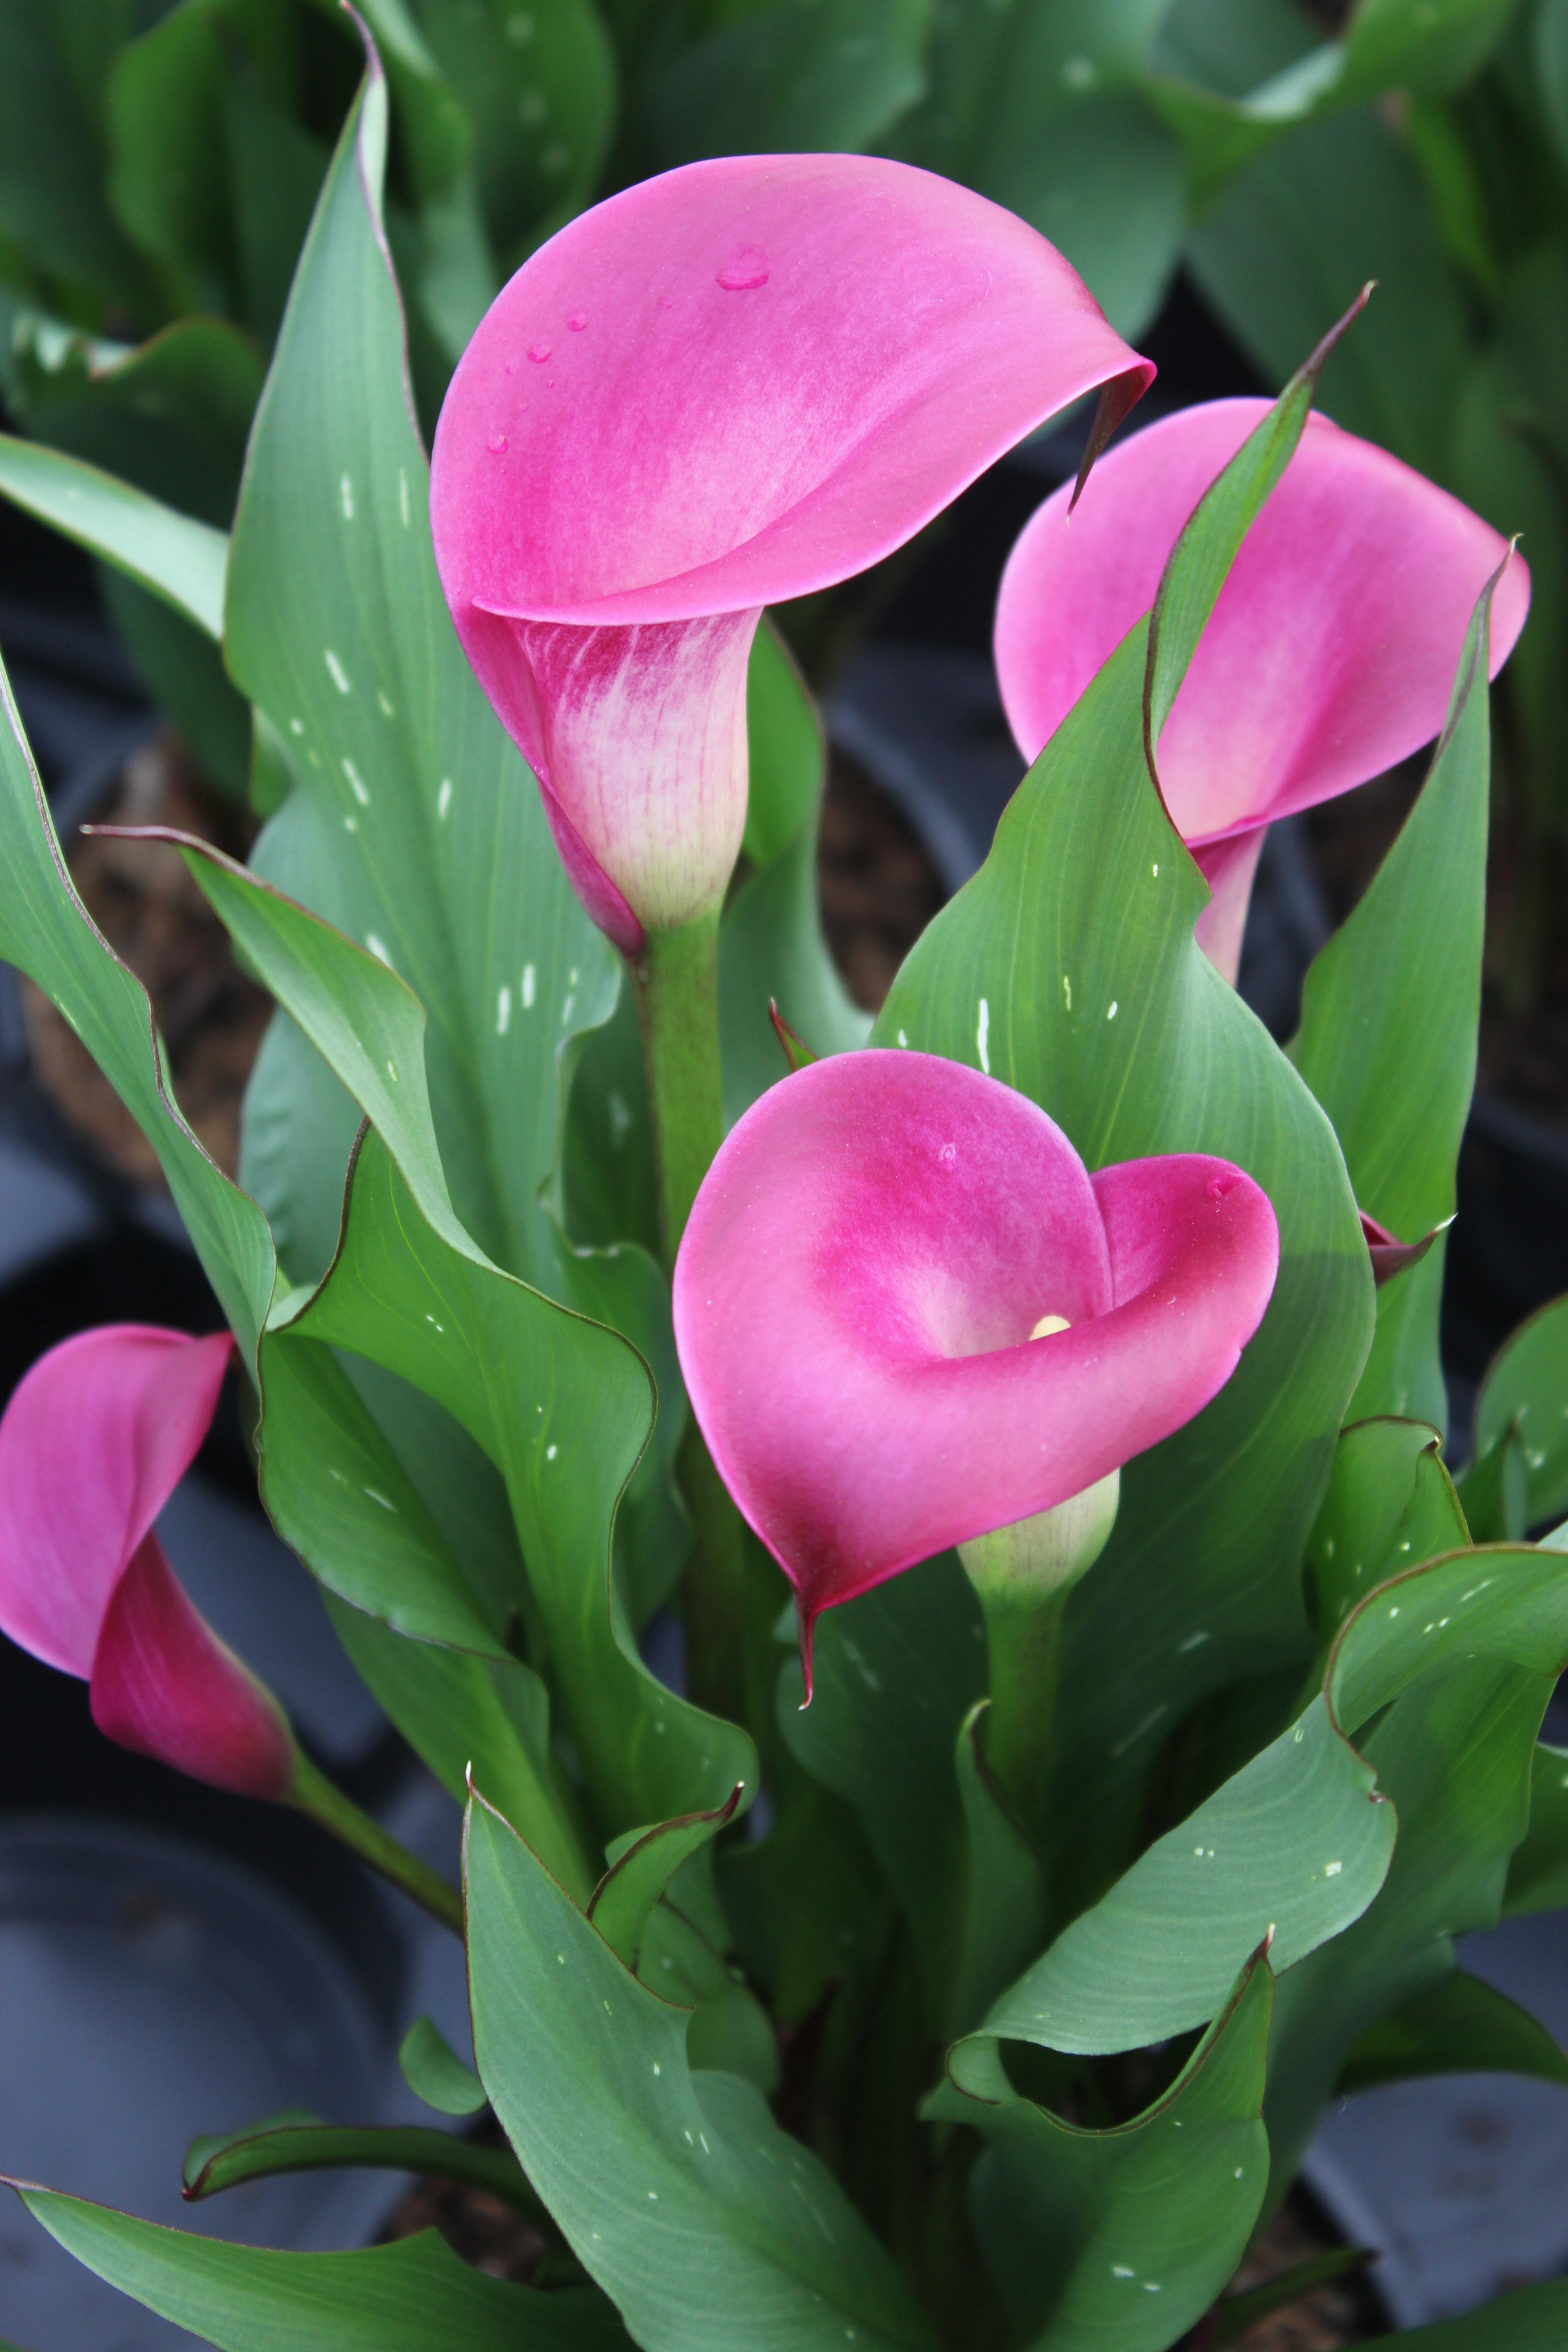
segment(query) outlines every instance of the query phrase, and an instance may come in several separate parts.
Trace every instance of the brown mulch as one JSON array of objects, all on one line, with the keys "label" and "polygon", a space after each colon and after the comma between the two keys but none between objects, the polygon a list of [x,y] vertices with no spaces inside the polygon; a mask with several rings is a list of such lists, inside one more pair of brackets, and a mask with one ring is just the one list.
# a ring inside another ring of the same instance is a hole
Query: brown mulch
[{"label": "brown mulch", "polygon": [[[166,1075],[189,1125],[220,1167],[233,1176],[238,1164],[240,1100],[271,1011],[270,998],[235,962],[226,934],[173,846],[80,835],[63,845],[74,883],[98,929],[147,990],[166,1050]],[[40,990],[23,980],[23,1008],[35,1077],[68,1122],[110,1167],[138,1184],[163,1190],[163,1174],[150,1145],[74,1032]],[[210,841],[243,857],[255,830],[242,812],[204,785],[178,739],[164,733],[132,754],[96,823],[170,826]]]},{"label": "brown mulch", "polygon": [[[1372,2340],[1387,2332],[1364,2273],[1357,2273],[1332,2281],[1263,2319],[1233,2342],[1232,2352],[1340,2352],[1340,2347]],[[1338,2246],[1342,2242],[1311,2200],[1300,2190],[1292,2194],[1246,2258],[1234,2284],[1235,2292],[1246,2293]]]}]

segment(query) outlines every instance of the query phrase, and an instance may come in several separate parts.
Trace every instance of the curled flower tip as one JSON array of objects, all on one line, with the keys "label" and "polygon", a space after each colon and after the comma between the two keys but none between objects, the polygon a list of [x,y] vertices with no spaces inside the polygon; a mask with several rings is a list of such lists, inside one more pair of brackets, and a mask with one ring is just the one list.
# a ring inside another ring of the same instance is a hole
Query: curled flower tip
[{"label": "curled flower tip", "polygon": [[692,924],[719,905],[740,848],[747,798],[745,685],[749,647],[763,607],[840,583],[895,551],[1011,446],[1084,393],[1107,386],[1108,415],[1126,409],[1154,373],[1114,332],[1063,257],[1021,221],[967,189],[891,160],[800,153],[703,161],[625,190],[572,221],[527,261],[488,311],[456,372],[435,436],[430,507],[437,559],[456,629],[484,689],[535,772],[568,875],[592,918],[631,956],[647,933]]},{"label": "curled flower tip", "polygon": [[[1241,546],[1158,741],[1159,781],[1168,811],[1215,892],[1198,929],[1199,944],[1233,981],[1258,858],[1268,823],[1327,800],[1392,767],[1440,735],[1455,668],[1477,598],[1506,552],[1502,537],[1458,500],[1388,455],[1316,414]],[[999,594],[994,646],[1004,703],[1020,750],[1032,761],[1131,628],[1152,607],[1171,549],[1205,492],[1269,409],[1263,400],[1235,399],[1186,408],[1121,442],[1099,462],[1092,494],[1068,525],[1069,493],[1059,489],[1033,516],[1010,555]],[[1529,608],[1530,574],[1517,557],[1500,580],[1491,608],[1489,666],[1494,676],[1515,644]]]},{"label": "curled flower tip", "polygon": [[674,1271],[674,1328],[688,1394],[714,1461],[743,1515],[795,1584],[805,1642],[816,1614],[924,1558],[1075,1505],[1051,1530],[1018,1536],[1014,1564],[1072,1573],[1113,1512],[1111,1484],[1121,1465],[1192,1419],[1226,1382],[1269,1301],[1278,1265],[1278,1228],[1266,1195],[1241,1170],[1209,1157],[1173,1155],[1088,1172],[1067,1139],[1035,1104],[973,1069],[914,1052],[871,1050],[820,1061],[782,1080],[742,1117],[721,1150],[699,1193]]},{"label": "curled flower tip", "polygon": [[93,1718],[109,1737],[211,1784],[241,1793],[279,1800],[289,1790],[297,1756],[290,1732],[278,1703],[215,1635],[178,1586],[154,1531],[154,1521],[197,1452],[211,1423],[233,1343],[227,1333],[197,1339],[152,1326],[106,1326],[64,1341],[29,1369],[0,1419],[0,1630],[42,1661],[88,1681]]}]

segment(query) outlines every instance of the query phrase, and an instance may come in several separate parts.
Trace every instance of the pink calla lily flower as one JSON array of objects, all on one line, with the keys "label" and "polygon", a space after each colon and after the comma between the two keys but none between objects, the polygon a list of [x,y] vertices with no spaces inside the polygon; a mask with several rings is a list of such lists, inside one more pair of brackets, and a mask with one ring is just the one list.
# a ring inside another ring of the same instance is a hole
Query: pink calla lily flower
[{"label": "pink calla lily flower", "polygon": [[89,1682],[93,1720],[111,1738],[224,1790],[275,1800],[285,1796],[295,1775],[296,1748],[278,1703],[215,1635],[178,1586],[153,1524],[196,1454],[211,1423],[233,1344],[227,1333],[196,1339],[153,1327],[124,1325],[88,1330],[54,1348],[26,1372],[0,1418],[0,1630],[37,1658]]},{"label": "pink calla lily flower", "polygon": [[[1166,806],[1215,893],[1196,932],[1211,961],[1234,982],[1256,865],[1268,822],[1333,797],[1394,765],[1439,734],[1467,627],[1480,592],[1507,552],[1504,539],[1467,508],[1391,456],[1313,413],[1289,464],[1244,541],[1157,746],[1159,778]],[[994,642],[1003,700],[1018,746],[1032,761],[1129,630],[1152,605],[1171,549],[1205,492],[1268,411],[1264,400],[1233,399],[1185,409],[1131,436],[1100,461],[1092,497],[1068,520],[1068,496],[1058,491],[1036,512],[1014,548],[1001,583]],[[1498,585],[1490,619],[1490,675],[1500,668],[1522,628],[1531,595],[1528,570],[1516,557]]]},{"label": "pink calla lily flower", "polygon": [[430,507],[437,560],[456,628],[482,686],[534,771],[568,876],[593,919],[626,953],[638,954],[647,931],[683,926],[717,908],[739,851],[747,802],[745,686],[749,648],[763,606],[842,582],[900,547],[998,457],[1049,415],[1095,386],[1110,386],[1107,415],[1123,414],[1154,373],[1114,332],[1068,262],[1024,222],[966,189],[902,163],[862,156],[806,154],[702,161],[627,189],[576,218],[525,262],[486,314],[456,372],[435,436]]},{"label": "pink calla lily flower", "polygon": [[1226,1382],[1269,1300],[1279,1264],[1278,1227],[1268,1197],[1239,1168],[1206,1156],[1171,1156],[1110,1167],[1091,1176],[1060,1129],[1027,1098],[965,1066],[914,1052],[874,1050],[817,1062],[782,1080],[744,1114],[721,1150],[698,1196],[674,1272],[674,1327],[687,1390],[708,1447],[740,1509],[796,1588],[806,1666],[814,1616],[933,1553],[1048,1510],[1079,1495],[1193,1418]]}]

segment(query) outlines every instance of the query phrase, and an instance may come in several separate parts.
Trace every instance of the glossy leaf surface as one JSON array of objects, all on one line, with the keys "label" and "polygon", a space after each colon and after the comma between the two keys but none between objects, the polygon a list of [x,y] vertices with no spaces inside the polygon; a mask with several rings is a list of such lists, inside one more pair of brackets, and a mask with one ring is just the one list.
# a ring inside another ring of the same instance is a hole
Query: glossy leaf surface
[{"label": "glossy leaf surface", "polygon": [[[1489,762],[1486,655],[1491,592],[1481,596],[1462,651],[1444,734],[1421,798],[1366,893],[1315,960],[1303,985],[1302,1023],[1291,1056],[1335,1125],[1359,1206],[1404,1241],[1416,1242],[1455,1213],[1458,1152],[1474,1087],[1484,929]],[[1378,1334],[1351,1410],[1357,1418],[1379,1412],[1407,1413],[1447,1428],[1447,1402],[1436,1333],[1446,1247],[1441,1235],[1423,1259],[1378,1292]],[[1441,957],[1431,952],[1435,934],[1445,941]]]},{"label": "glossy leaf surface", "polygon": [[740,2336],[759,2352],[845,2341],[847,2328],[875,2352],[933,2341],[900,2273],[815,2157],[777,2129],[757,2093],[731,2075],[692,2073],[686,2053],[686,2017],[639,1985],[507,1827],[478,1802],[469,1807],[466,1850],[470,1987],[479,2070],[514,2147],[581,2261],[621,2307],[637,2339],[652,2352],[727,2352]]},{"label": "glossy leaf surface", "polygon": [[927,2113],[969,2123],[988,2143],[973,2190],[976,2229],[1032,2352],[1078,2352],[1112,2343],[1119,2352],[1160,2352],[1209,2305],[1235,2268],[1262,2201],[1268,2177],[1268,2142],[1260,2117],[1274,1985],[1262,1958],[1248,1966],[1216,2023],[1164,2096],[1120,2129],[1091,2131],[1074,2127],[1010,2088],[994,2043],[962,2075],[967,2092],[947,2087],[928,2104]]},{"label": "glossy leaf surface", "polygon": [[1541,1309],[1512,1334],[1489,1368],[1477,1402],[1472,1463],[1467,1466],[1463,1488],[1468,1514],[1473,1508],[1479,1538],[1512,1540],[1568,1511],[1568,1300],[1558,1300]]},{"label": "glossy leaf surface", "polygon": [[1430,1990],[1413,1997],[1364,2032],[1348,2053],[1335,2086],[1341,2095],[1428,2075],[1505,2072],[1568,2084],[1568,2057],[1544,2026],[1488,1982],[1457,1969]]},{"label": "glossy leaf surface", "polygon": [[604,2352],[626,2340],[618,2322],[597,2296],[547,2295],[486,2277],[463,2263],[432,2231],[387,2247],[352,2252],[298,2252],[253,2248],[181,2232],[51,2192],[27,2189],[22,2200],[52,2236],[88,2267],[164,2317],[226,2352],[449,2352],[456,2335],[469,2352]]}]

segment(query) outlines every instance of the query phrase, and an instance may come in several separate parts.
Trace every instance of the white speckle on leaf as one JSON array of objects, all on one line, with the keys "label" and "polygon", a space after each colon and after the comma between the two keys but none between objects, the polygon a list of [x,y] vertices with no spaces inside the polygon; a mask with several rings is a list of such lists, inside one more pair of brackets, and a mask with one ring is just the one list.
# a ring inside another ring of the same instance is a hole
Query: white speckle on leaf
[{"label": "white speckle on leaf", "polygon": [[341,478],[339,486],[342,511],[345,520],[352,520],[354,516],[353,488],[351,476],[345,472]]},{"label": "white speckle on leaf", "polygon": [[1111,2264],[1111,2274],[1116,2277],[1124,2279],[1135,2277],[1135,2271],[1128,2266],[1121,2264]]},{"label": "white speckle on leaf", "polygon": [[611,1089],[607,1094],[606,1103],[613,1148],[618,1150],[623,1148],[633,1125],[633,1115],[619,1090]]},{"label": "white speckle on leaf", "polygon": [[292,717],[289,722],[290,731],[297,737],[302,736],[305,732],[303,720],[297,717]]},{"label": "white speckle on leaf", "polygon": [[1188,1636],[1178,1644],[1178,1654],[1186,1654],[1197,1649],[1210,1638],[1207,1629],[1200,1629]]},{"label": "white speckle on leaf", "polygon": [[504,1037],[510,1025],[512,1002],[510,987],[504,984],[499,989],[496,1026],[496,1034]]},{"label": "white speckle on leaf", "polygon": [[1072,995],[1069,977],[1064,973],[1062,977],[1062,988],[1065,1009],[1070,1014],[1072,1008]]},{"label": "white speckle on leaf", "polygon": [[901,1027],[897,1034],[897,1042],[899,1046],[907,1048],[909,1043],[906,1033]]},{"label": "white speckle on leaf", "polygon": [[382,1493],[367,1485],[363,1490],[367,1497],[389,1512],[395,1512],[395,1505]]},{"label": "white speckle on leaf", "polygon": [[358,829],[357,819],[351,813],[342,817],[343,829],[350,834],[357,833]]},{"label": "white speckle on leaf", "polygon": [[563,1003],[561,1018],[563,1028],[569,1024],[574,1006],[574,994],[569,992]]},{"label": "white speckle on leaf", "polygon": [[552,1462],[556,1459],[558,1452],[558,1445],[552,1442],[546,1449],[545,1455],[546,1462]]},{"label": "white speckle on leaf", "polygon": [[988,1051],[989,1007],[987,1000],[983,997],[979,1000],[976,1035],[977,1053],[983,1072],[989,1075],[990,1066]]},{"label": "white speckle on leaf", "polygon": [[345,756],[342,761],[342,770],[356,800],[363,806],[370,806],[371,797],[353,762]]},{"label": "white speckle on leaf", "polygon": [[1157,878],[1159,874],[1159,866],[1157,862],[1153,862],[1151,870],[1152,878]]},{"label": "white speckle on leaf", "polygon": [[1115,1020],[1119,1007],[1117,1000],[1112,1000],[1109,1006],[1106,1017],[1108,1022]]},{"label": "white speckle on leaf", "polygon": [[377,701],[379,709],[386,719],[391,719],[396,716],[394,706],[384,691],[378,688],[377,694]]},{"label": "white speckle on leaf", "polygon": [[351,683],[335,652],[331,647],[324,649],[325,665],[333,682],[340,693],[346,696],[352,691]]},{"label": "white speckle on leaf", "polygon": [[1334,1878],[1342,1873],[1342,1862],[1335,1860],[1326,1864],[1324,1867],[1324,1878]]},{"label": "white speckle on leaf", "polygon": [[521,1001],[524,1011],[532,1009],[535,999],[536,973],[534,964],[531,961],[523,966],[521,982]]},{"label": "white speckle on leaf", "polygon": [[370,952],[390,969],[394,968],[390,953],[384,943],[378,935],[369,931],[366,935],[365,944]]},{"label": "white speckle on leaf", "polygon": [[438,821],[445,821],[449,813],[453,793],[453,785],[450,778],[442,778],[437,796],[437,810]]},{"label": "white speckle on leaf", "polygon": [[410,528],[411,520],[410,500],[406,469],[399,467],[399,507],[402,524],[405,529]]}]

